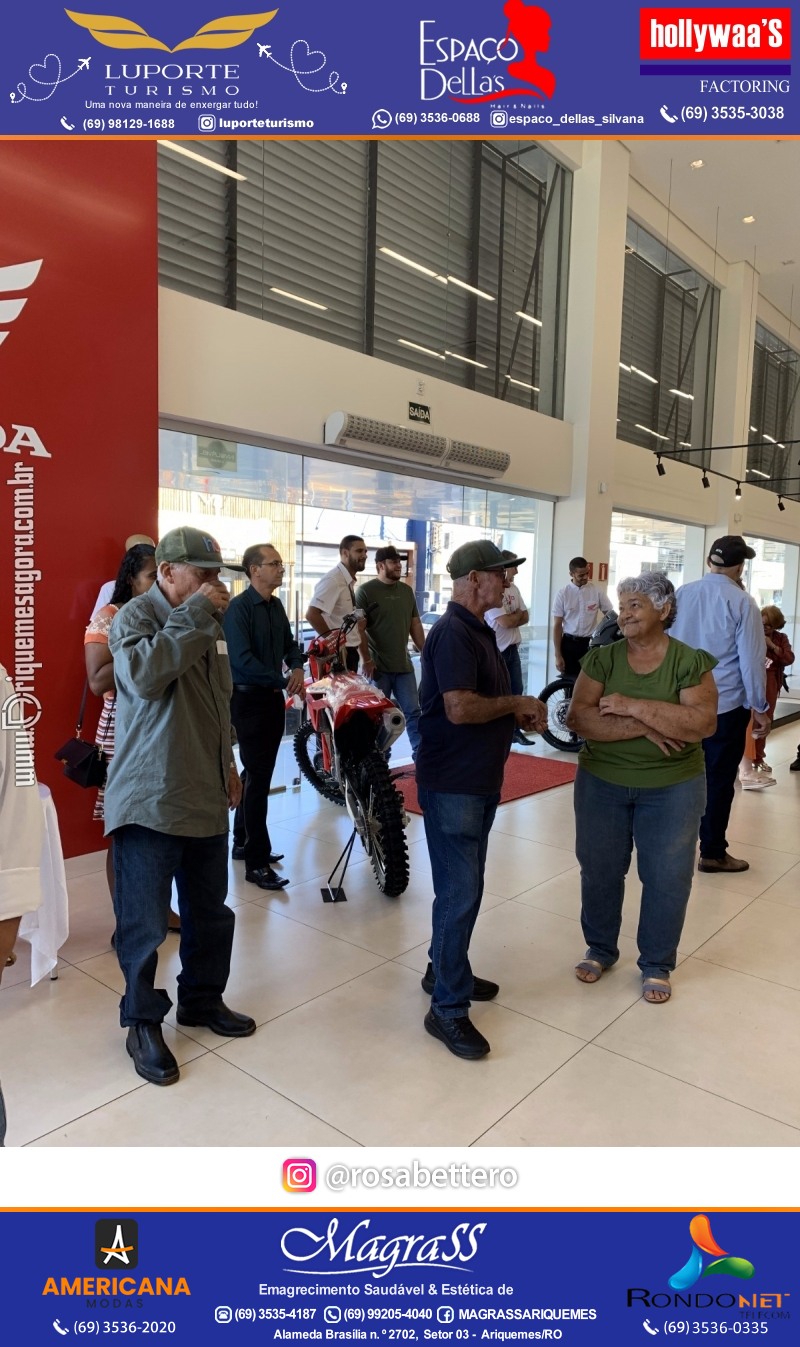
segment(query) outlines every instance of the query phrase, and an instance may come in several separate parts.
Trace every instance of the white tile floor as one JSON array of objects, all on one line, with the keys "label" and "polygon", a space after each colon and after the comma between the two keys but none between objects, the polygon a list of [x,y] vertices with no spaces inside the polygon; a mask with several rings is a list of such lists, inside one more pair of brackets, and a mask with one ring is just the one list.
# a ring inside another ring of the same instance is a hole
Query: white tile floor
[{"label": "white tile floor", "polygon": [[[307,788],[272,799],[272,837],[293,883],[279,895],[245,884],[242,863],[230,864],[230,901],[238,917],[228,1001],[258,1020],[255,1037],[230,1043],[202,1029],[178,1029],[171,1016],[165,1034],[182,1067],[181,1082],[168,1090],[147,1085],[133,1073],[116,1016],[121,976],[108,940],[113,924],[101,853],[70,862],[71,931],[58,980],[30,988],[25,944],[0,987],[0,1060],[9,1116],[8,1145],[70,1146],[159,1145],[473,1145],[782,1146],[800,1144],[800,964],[800,775],[787,771],[800,735],[793,724],[775,732],[768,745],[778,784],[767,792],[736,794],[730,833],[732,851],[749,859],[752,868],[741,876],[696,876],[671,1002],[661,1007],[643,1003],[635,962],[637,883],[631,880],[620,964],[594,987],[580,984],[571,970],[584,951],[579,924],[579,878],[573,851],[572,788],[567,786],[500,807],[490,846],[485,900],[473,941],[474,966],[503,985],[497,1002],[474,1006],[473,1017],[492,1042],[492,1055],[476,1064],[455,1059],[421,1028],[428,1002],[418,983],[425,965],[432,889],[421,818],[410,822],[411,884],[397,901],[382,897],[358,852],[347,878],[347,904],[323,905],[319,887],[347,837],[346,819]],[[162,949],[161,978],[174,997],[178,945],[171,935]]]}]

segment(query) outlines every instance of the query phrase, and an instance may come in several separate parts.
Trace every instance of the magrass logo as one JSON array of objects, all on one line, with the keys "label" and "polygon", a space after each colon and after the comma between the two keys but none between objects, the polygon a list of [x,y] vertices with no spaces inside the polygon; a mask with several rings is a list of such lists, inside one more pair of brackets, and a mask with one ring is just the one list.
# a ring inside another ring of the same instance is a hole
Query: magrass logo
[{"label": "magrass logo", "polygon": [[[714,1239],[709,1219],[706,1215],[700,1214],[690,1220],[689,1231],[693,1243],[689,1258],[682,1268],[669,1278],[669,1286],[676,1290],[690,1289],[701,1277],[723,1274],[743,1279],[751,1279],[755,1271],[753,1264],[746,1259],[728,1254]],[[703,1254],[712,1256],[713,1262],[704,1263]]]},{"label": "magrass logo", "polygon": [[27,297],[17,297],[18,292],[27,290],[36,279],[42,264],[42,258],[35,261],[0,267],[0,343],[1,345],[9,334],[6,325],[11,323],[19,317],[27,301]]},{"label": "magrass logo", "polygon": [[172,47],[148,33],[140,24],[124,17],[81,13],[66,9],[65,13],[72,22],[88,31],[97,42],[105,46],[118,49],[155,49],[171,53],[188,49],[228,49],[241,45],[250,39],[255,31],[263,27],[275,17],[277,9],[267,12],[221,17],[203,25],[193,34]]},{"label": "magrass logo", "polygon": [[131,1219],[112,1219],[98,1219],[95,1225],[95,1263],[98,1268],[121,1267],[128,1269],[136,1268],[138,1264],[138,1222]]}]

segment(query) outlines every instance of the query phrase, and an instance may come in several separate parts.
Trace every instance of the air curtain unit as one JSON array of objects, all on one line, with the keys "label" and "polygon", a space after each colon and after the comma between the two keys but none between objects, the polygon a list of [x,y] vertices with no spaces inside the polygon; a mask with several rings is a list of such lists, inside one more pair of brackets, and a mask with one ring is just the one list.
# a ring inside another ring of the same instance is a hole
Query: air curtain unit
[{"label": "air curtain unit", "polygon": [[418,429],[407,428],[370,418],[339,411],[331,414],[325,424],[324,443],[359,451],[376,451],[386,458],[436,469],[444,469],[461,474],[493,478],[501,477],[507,470],[511,461],[508,453],[448,438]]}]

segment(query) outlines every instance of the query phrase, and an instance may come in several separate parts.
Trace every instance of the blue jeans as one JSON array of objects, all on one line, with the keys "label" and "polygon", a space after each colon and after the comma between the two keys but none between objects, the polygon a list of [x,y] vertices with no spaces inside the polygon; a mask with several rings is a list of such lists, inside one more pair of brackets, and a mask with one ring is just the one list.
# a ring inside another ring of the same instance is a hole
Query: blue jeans
[{"label": "blue jeans", "polygon": [[700,853],[702,858],[719,860],[723,859],[727,850],[726,832],[733,800],[739,764],[744,754],[747,728],[751,714],[749,708],[739,707],[718,716],[715,734],[702,741],[705,761],[707,800],[705,812],[700,823]]},{"label": "blue jeans", "polygon": [[402,673],[376,673],[372,680],[387,698],[392,698],[404,714],[406,721],[406,728],[414,759],[420,744],[419,726],[420,709],[416,679],[414,672]]},{"label": "blue jeans", "polygon": [[166,937],[173,878],[176,883],[181,920],[180,951],[182,970],[177,979],[179,1006],[196,1011],[210,1006],[221,998],[228,980],[235,919],[232,910],[225,905],[227,893],[227,833],[205,838],[166,835],[138,825],[126,825],[113,831],[115,880],[116,952],[127,985],[120,1004],[120,1021],[123,1028],[139,1023],[160,1023],[173,1005],[166,991],[154,986],[160,944]]},{"label": "blue jeans", "polygon": [[433,879],[432,939],[429,954],[435,977],[431,1008],[442,1018],[455,1018],[468,1014],[473,984],[473,976],[468,956],[469,944],[482,899],[488,839],[500,798],[499,794],[487,795],[449,794],[419,787],[417,793],[422,810]]},{"label": "blue jeans", "polygon": [[663,788],[636,788],[608,783],[580,768],[573,787],[577,834],[576,854],[581,868],[582,926],[589,956],[608,968],[617,961],[625,882],[635,842],[642,893],[637,941],[640,953],[637,963],[643,974],[657,976],[670,973],[674,968],[693,878],[698,825],[705,806],[705,779],[703,775]]},{"label": "blue jeans", "polygon": [[512,695],[523,695],[523,682],[519,644],[512,644],[500,653],[508,669]]}]

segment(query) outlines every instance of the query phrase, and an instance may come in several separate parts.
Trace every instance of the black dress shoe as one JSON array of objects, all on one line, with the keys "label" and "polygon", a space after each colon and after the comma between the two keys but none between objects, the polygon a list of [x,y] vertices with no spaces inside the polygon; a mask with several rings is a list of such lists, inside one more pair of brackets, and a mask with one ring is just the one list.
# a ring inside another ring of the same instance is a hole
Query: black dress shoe
[{"label": "black dress shoe", "polygon": [[253,883],[266,890],[281,890],[290,883],[289,877],[280,877],[267,865],[259,869],[247,870],[245,876],[247,882]]},{"label": "black dress shoe", "polygon": [[424,1026],[429,1034],[441,1040],[454,1055],[466,1059],[478,1059],[489,1053],[490,1045],[483,1035],[475,1028],[468,1016],[444,1019],[438,1016],[431,1010],[425,1015]]},{"label": "black dress shoe", "polygon": [[522,746],[532,746],[535,741],[533,736],[526,736],[521,730],[517,729],[513,735],[512,742]]},{"label": "black dress shoe", "polygon": [[[499,993],[499,984],[473,975],[473,988],[470,1000],[478,1001],[488,1001],[494,999]],[[434,989],[435,979],[431,963],[427,967],[426,972],[421,981],[422,988],[428,995],[432,995]]]},{"label": "black dress shoe", "polygon": [[177,1023],[184,1026],[204,1026],[223,1037],[244,1037],[252,1035],[256,1028],[256,1022],[250,1017],[233,1011],[220,999],[216,1004],[191,1010],[182,1010],[179,1005],[176,1014]]},{"label": "black dress shoe", "polygon": [[179,1068],[175,1058],[164,1042],[160,1023],[140,1023],[129,1027],[126,1043],[126,1048],[133,1061],[136,1072],[148,1082],[158,1085],[169,1085],[179,1080]]},{"label": "black dress shoe", "polygon": [[[233,845],[231,856],[233,860],[245,860],[245,850],[244,846]],[[268,858],[268,864],[270,865],[278,863],[284,859],[284,854],[277,854],[271,854]]]}]

